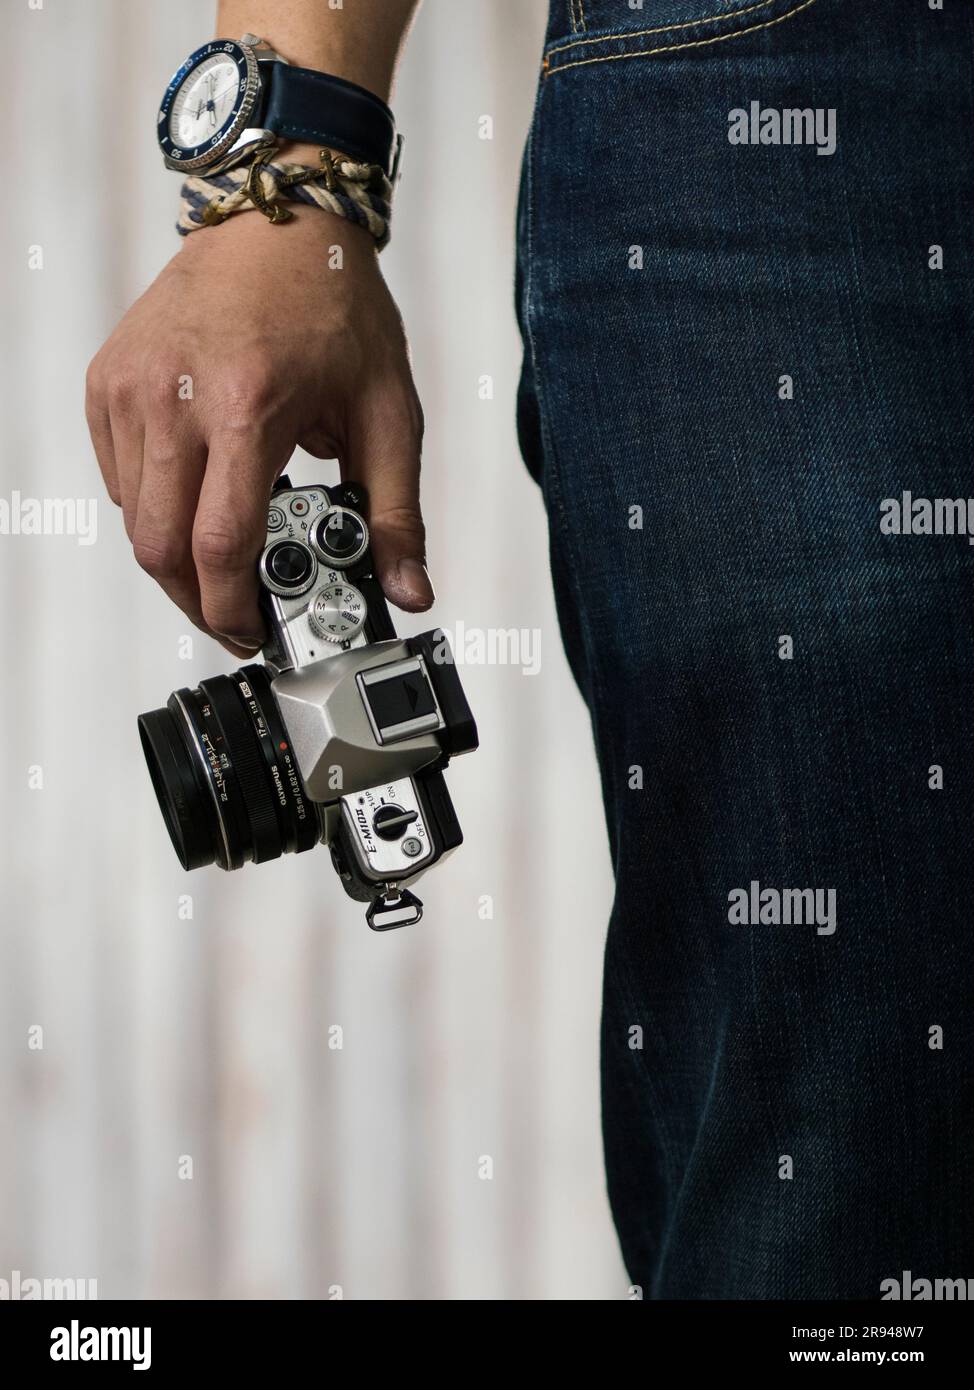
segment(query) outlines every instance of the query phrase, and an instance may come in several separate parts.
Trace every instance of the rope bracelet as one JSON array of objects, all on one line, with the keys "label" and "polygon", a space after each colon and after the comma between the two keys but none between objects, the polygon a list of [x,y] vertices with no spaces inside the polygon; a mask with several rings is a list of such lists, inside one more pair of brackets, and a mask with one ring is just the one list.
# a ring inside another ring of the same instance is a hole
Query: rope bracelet
[{"label": "rope bracelet", "polygon": [[299,164],[270,162],[270,149],[260,149],[249,165],[213,175],[200,174],[187,177],[181,188],[181,206],[176,228],[182,237],[205,226],[216,225],[239,212],[256,209],[274,223],[289,221],[294,214],[282,205],[282,199],[319,207],[367,229],[375,240],[379,251],[389,242],[392,186],[384,171],[377,165],[360,164],[340,152],[321,149],[321,169]]}]

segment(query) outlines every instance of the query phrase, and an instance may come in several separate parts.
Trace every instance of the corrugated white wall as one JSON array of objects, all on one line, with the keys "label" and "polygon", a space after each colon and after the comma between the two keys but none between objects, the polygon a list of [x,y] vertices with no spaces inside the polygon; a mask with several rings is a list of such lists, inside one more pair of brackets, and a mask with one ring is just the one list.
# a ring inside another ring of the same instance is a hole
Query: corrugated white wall
[{"label": "corrugated white wall", "polygon": [[[134,716],[229,662],[198,634],[193,660],[179,660],[178,641],[190,628],[130,559],[119,514],[103,501],[96,545],[64,537],[0,536],[2,930],[0,934],[0,1275],[97,1277],[101,1297],[325,1297],[334,1284],[356,1298],[593,1298],[625,1296],[604,1194],[598,1119],[597,1059],[601,948],[611,888],[587,721],[559,645],[547,570],[544,510],[518,458],[512,417],[520,351],[512,312],[513,220],[519,157],[532,106],[544,16],[542,0],[426,0],[395,99],[408,144],[394,240],[383,262],[408,324],[429,425],[423,489],[439,624],[541,630],[541,674],[501,665],[466,667],[465,681],[481,727],[482,752],[455,765],[449,779],[468,843],[422,885],[428,915],[418,929],[376,936],[340,891],[325,850],[226,876],[215,868],[184,876],[173,858],[140,757]],[[83,418],[83,369],[118,316],[174,249],[175,177],[162,171],[151,141],[159,91],[171,68],[208,33],[208,7],[190,0],[45,0],[41,8],[5,6],[5,153],[2,497],[101,497]],[[494,140],[478,139],[480,115],[494,116]],[[494,400],[478,399],[480,375],[494,377]],[[193,1180],[179,1180],[180,1155],[193,1157]],[[43,1050],[28,1048],[30,1026],[43,1027]],[[343,1027],[344,1049],[328,1048],[330,1027]],[[493,1158],[493,1180],[477,1176],[481,1155]],[[192,894],[192,920],[178,915],[183,894]],[[493,899],[493,919],[478,915],[483,895]],[[323,465],[294,469],[307,482]]]}]

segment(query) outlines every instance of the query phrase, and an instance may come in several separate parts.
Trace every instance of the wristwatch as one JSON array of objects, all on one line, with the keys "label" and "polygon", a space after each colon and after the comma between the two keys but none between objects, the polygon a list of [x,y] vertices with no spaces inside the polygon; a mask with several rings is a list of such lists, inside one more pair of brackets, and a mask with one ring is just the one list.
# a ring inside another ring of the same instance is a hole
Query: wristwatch
[{"label": "wristwatch", "polygon": [[175,73],[166,90],[158,115],[158,138],[167,168],[212,173],[231,167],[255,147],[271,145],[282,139],[314,143],[342,152],[361,163],[378,165],[393,182],[398,169],[402,140],[389,107],[370,91],[337,76],[291,65],[258,36],[247,33],[238,41],[217,39],[197,49]]}]

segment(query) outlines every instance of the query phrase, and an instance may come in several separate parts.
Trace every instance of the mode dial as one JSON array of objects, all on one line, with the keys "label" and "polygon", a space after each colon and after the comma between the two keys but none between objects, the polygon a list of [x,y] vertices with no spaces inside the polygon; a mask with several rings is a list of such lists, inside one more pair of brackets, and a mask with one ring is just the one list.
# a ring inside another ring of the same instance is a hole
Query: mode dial
[{"label": "mode dial", "polygon": [[326,586],[316,592],[309,605],[308,618],[312,630],[323,640],[336,643],[347,643],[354,639],[363,628],[367,615],[366,600],[359,590],[349,584],[340,581]]}]

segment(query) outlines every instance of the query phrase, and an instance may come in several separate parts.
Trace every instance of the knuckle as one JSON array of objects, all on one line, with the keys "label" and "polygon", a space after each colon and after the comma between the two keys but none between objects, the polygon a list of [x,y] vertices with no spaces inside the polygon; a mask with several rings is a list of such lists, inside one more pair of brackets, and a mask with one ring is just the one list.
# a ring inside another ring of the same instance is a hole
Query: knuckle
[{"label": "knuckle", "polygon": [[132,540],[134,556],[140,567],[157,580],[171,579],[177,577],[185,568],[187,557],[185,544],[176,537],[153,533],[143,533],[136,530]]},{"label": "knuckle", "polygon": [[100,403],[104,395],[104,370],[100,357],[96,356],[89,364],[86,371],[85,382],[86,409],[90,418],[94,408]]},{"label": "knuckle", "polygon": [[157,472],[163,474],[176,472],[184,458],[184,451],[179,448],[177,439],[161,434],[152,439],[150,448],[146,453],[146,465],[151,467],[153,473]]},{"label": "knuckle", "polygon": [[274,370],[271,364],[261,359],[256,359],[237,364],[233,372],[224,382],[221,394],[222,428],[231,431],[247,430],[264,421],[274,412],[278,394]]},{"label": "knuckle", "polygon": [[248,567],[254,560],[253,548],[247,537],[236,531],[207,524],[195,533],[193,539],[193,557],[203,569],[236,571]]},{"label": "knuckle", "polygon": [[110,409],[117,413],[122,413],[130,410],[135,400],[137,392],[137,382],[135,376],[130,370],[117,367],[109,371],[106,389],[106,395]]},{"label": "knuckle", "polygon": [[179,385],[181,376],[185,374],[185,366],[167,357],[156,357],[147,364],[144,375],[144,386],[148,400],[155,409],[164,411],[175,406],[179,399]]},{"label": "knuckle", "polygon": [[375,507],[371,519],[372,530],[411,537],[421,542],[425,541],[425,525],[418,505],[404,504],[390,507]]}]

